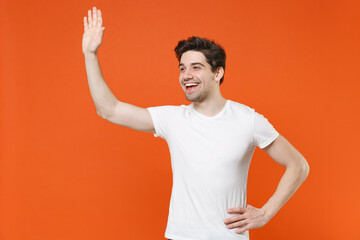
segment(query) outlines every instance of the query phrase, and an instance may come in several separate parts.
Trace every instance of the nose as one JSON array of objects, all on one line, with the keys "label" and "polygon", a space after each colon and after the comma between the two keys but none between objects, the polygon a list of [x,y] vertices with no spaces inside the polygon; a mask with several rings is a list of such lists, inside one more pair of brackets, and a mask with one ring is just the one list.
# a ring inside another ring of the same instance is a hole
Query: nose
[{"label": "nose", "polygon": [[187,79],[192,79],[193,77],[192,72],[191,74],[191,69],[186,69],[184,73],[184,77],[185,81]]}]

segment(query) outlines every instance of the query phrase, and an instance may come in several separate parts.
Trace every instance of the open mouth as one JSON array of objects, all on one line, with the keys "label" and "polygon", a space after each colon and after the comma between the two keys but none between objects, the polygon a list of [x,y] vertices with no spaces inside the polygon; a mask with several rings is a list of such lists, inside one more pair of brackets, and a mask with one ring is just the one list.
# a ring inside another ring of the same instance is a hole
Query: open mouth
[{"label": "open mouth", "polygon": [[187,83],[185,84],[186,92],[191,92],[195,90],[198,86],[199,85],[201,84],[199,83]]}]

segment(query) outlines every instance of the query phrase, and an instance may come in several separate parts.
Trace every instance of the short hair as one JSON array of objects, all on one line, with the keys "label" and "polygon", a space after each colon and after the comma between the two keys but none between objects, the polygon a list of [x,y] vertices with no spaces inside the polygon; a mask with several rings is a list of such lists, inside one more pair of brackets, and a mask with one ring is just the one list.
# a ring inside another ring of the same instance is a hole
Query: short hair
[{"label": "short hair", "polygon": [[[225,67],[226,55],[223,47],[213,41],[203,38],[193,36],[185,40],[180,40],[174,50],[177,58],[179,62],[183,53],[190,50],[198,51],[203,53],[208,63],[210,64],[212,72],[215,72],[219,67],[223,67],[225,74]],[[224,75],[220,81],[221,85],[224,79]]]}]

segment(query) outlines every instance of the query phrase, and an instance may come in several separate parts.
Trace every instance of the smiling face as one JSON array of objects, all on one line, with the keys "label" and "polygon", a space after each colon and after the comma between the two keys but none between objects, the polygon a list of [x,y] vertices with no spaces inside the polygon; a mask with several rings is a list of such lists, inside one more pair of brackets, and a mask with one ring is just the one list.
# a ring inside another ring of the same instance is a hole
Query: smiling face
[{"label": "smiling face", "polygon": [[180,72],[179,81],[185,93],[185,96],[188,101],[197,102],[201,102],[209,96],[214,90],[216,86],[219,86],[219,76],[218,72],[212,72],[210,64],[206,60],[204,54],[198,51],[191,50],[182,54],[180,61],[179,68]]}]

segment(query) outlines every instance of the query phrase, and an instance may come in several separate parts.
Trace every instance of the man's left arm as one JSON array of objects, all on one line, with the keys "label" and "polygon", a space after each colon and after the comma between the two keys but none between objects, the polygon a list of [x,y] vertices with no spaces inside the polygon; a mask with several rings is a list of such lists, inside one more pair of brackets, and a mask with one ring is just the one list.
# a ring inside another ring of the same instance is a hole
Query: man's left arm
[{"label": "man's left arm", "polygon": [[265,203],[263,207],[258,209],[248,204],[246,208],[237,207],[228,209],[228,213],[234,213],[237,214],[224,220],[224,222],[228,228],[240,228],[235,231],[237,233],[242,233],[250,229],[260,228],[266,224],[292,196],[307,177],[309,173],[309,165],[305,159],[283,136],[279,135],[271,144],[263,149],[270,157],[278,163],[286,168],[286,170],[281,179],[273,196]]}]

